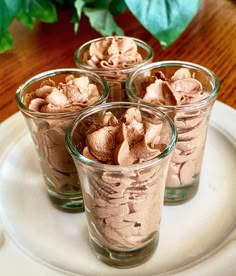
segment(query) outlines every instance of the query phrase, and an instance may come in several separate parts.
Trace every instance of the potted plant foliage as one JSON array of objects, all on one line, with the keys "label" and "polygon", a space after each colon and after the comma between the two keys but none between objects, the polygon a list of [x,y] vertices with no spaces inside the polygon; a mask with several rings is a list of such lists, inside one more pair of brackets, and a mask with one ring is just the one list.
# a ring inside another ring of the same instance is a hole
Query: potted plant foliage
[{"label": "potted plant foliage", "polygon": [[13,48],[13,38],[8,29],[15,18],[28,27],[33,29],[35,20],[51,23],[56,22],[58,18],[57,15],[58,9],[62,8],[66,6],[71,8],[72,12],[71,19],[74,25],[75,33],[79,31],[79,24],[82,14],[88,17],[91,26],[103,36],[116,34],[123,35],[123,31],[114,20],[114,16],[128,9],[137,19],[160,43],[163,49],[169,46],[181,34],[191,21],[199,9],[200,0],[13,0],[15,1],[0,0],[0,52]]}]

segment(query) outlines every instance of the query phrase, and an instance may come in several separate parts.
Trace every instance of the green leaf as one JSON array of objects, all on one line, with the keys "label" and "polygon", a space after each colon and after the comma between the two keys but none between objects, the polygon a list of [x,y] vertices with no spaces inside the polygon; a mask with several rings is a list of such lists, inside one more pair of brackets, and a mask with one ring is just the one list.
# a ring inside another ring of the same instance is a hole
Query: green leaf
[{"label": "green leaf", "polygon": [[71,19],[71,21],[74,25],[74,32],[77,33],[78,31],[79,25],[79,21],[80,21],[83,9],[83,8],[85,5],[85,1],[83,0],[75,0],[74,4],[75,10],[76,11],[72,14]]},{"label": "green leaf", "polygon": [[30,7],[30,13],[36,18],[44,22],[52,23],[57,21],[57,14],[55,6],[49,1],[45,0],[35,0],[30,2],[32,2],[32,3]]},{"label": "green leaf", "polygon": [[0,12],[1,10],[0,19],[0,37],[4,35],[5,36],[8,28],[17,14],[21,6],[22,2],[22,0],[14,0],[16,1],[8,0],[0,0]]},{"label": "green leaf", "polygon": [[34,19],[38,19],[42,21],[43,22],[52,23],[57,21],[57,13],[54,4],[49,1],[45,0],[27,0],[29,1],[24,1],[23,4],[22,8],[19,13],[18,19],[24,24],[29,27],[30,27]]},{"label": "green leaf", "polygon": [[78,32],[79,24],[79,19],[76,11],[74,11],[72,15],[70,20],[71,22],[72,24],[73,22],[74,28],[74,33],[77,33]]},{"label": "green leaf", "polygon": [[83,8],[85,5],[85,1],[81,0],[76,0],[74,4],[76,10],[77,16],[77,20],[80,20]]},{"label": "green leaf", "polygon": [[112,0],[83,0],[86,2],[86,6],[91,8],[102,9],[108,9],[109,6]]},{"label": "green leaf", "polygon": [[11,35],[7,32],[6,32],[0,36],[0,53],[10,49],[13,47],[13,39]]},{"label": "green leaf", "polygon": [[63,5],[65,1],[63,0],[52,0],[55,2],[61,5]]},{"label": "green leaf", "polygon": [[0,19],[0,52],[3,52],[12,48],[13,44],[13,40],[12,36],[8,33],[8,28],[16,16],[21,6],[22,2],[21,0],[14,0],[16,1],[8,0],[0,0],[0,12],[1,10]]},{"label": "green leaf", "polygon": [[110,10],[111,13],[113,14],[117,14],[123,11],[127,8],[127,6],[124,0],[79,0],[86,3],[86,7],[91,8],[101,9],[105,9]]},{"label": "green leaf", "polygon": [[127,5],[130,10],[143,26],[160,41],[161,46],[164,48],[168,47],[171,43],[175,41],[188,25],[196,14],[200,4],[200,0],[142,0],[142,2],[135,0],[125,0]]},{"label": "green leaf", "polygon": [[21,9],[18,14],[17,17],[18,20],[27,27],[31,29],[33,29],[35,20],[34,17],[31,16],[31,14],[27,13],[22,9]]},{"label": "green leaf", "polygon": [[89,19],[91,26],[102,35],[104,36],[109,35],[115,35],[113,34],[121,35],[123,34],[123,30],[118,26],[114,20],[112,15],[109,10],[105,9],[97,9],[89,8],[85,7],[83,10],[85,14]]},{"label": "green leaf", "polygon": [[112,0],[109,7],[110,12],[114,15],[118,14],[122,12],[127,9],[127,6],[124,0]]}]

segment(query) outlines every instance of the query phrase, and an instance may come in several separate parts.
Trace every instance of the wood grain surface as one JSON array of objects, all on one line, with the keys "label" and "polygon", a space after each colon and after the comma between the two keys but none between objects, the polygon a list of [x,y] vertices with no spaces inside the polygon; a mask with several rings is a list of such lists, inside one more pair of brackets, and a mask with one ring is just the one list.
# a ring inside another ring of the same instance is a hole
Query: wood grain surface
[{"label": "wood grain surface", "polygon": [[[154,49],[155,53],[154,61],[167,60],[182,60],[189,61],[203,65],[213,71],[218,77],[221,83],[221,87],[218,100],[236,109],[236,1],[232,0],[202,0],[201,6],[197,14],[181,36],[170,46],[166,50],[162,50],[158,41],[144,28],[140,24],[130,12],[126,11],[116,17],[117,23],[123,28],[125,35],[135,37],[145,41],[151,45]],[[36,74],[50,69],[70,67],[75,67],[73,56],[74,52],[80,45],[89,40],[100,36],[100,34],[93,30],[90,26],[86,16],[81,19],[78,35],[74,34],[72,25],[70,22],[71,11],[67,10],[59,12],[59,19],[57,23],[51,24],[37,23],[33,30],[28,29],[16,21],[11,26],[9,30],[14,38],[14,48],[4,53],[0,54],[0,123],[19,110],[15,102],[15,93],[20,84]]]}]

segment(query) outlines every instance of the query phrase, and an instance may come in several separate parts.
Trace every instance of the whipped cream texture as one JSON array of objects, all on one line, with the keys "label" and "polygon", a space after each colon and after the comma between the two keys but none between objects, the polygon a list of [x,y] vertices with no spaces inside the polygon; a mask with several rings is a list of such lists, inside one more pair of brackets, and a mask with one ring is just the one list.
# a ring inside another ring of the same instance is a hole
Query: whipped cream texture
[{"label": "whipped cream texture", "polygon": [[125,68],[131,67],[136,64],[142,63],[142,57],[138,51],[138,47],[132,37],[119,37],[113,36],[115,37],[103,37],[105,38],[91,43],[89,50],[89,55],[88,55],[86,63],[92,67],[108,69]]},{"label": "whipped cream texture", "polygon": [[168,113],[173,120],[177,128],[178,136],[178,140],[172,156],[167,181],[167,187],[177,187],[194,183],[198,181],[200,171],[203,157],[204,148],[210,111],[208,107],[196,109],[174,108],[177,107],[191,104],[194,108],[194,104],[206,98],[210,94],[204,91],[201,82],[196,79],[194,73],[191,73],[189,69],[185,68],[181,68],[174,73],[169,79],[160,71],[154,75],[146,77],[142,84],[142,92],[140,96],[145,101],[162,107],[164,111]]},{"label": "whipped cream texture", "polygon": [[98,100],[100,96],[96,85],[89,82],[89,78],[85,76],[77,77],[76,78],[72,75],[70,75],[65,77],[65,83],[60,82],[58,85],[53,80],[49,79],[42,82],[39,88],[27,94],[24,100],[25,105],[31,109],[40,112],[47,113],[51,113],[68,112],[75,111],[88,106],[92,104]]},{"label": "whipped cream texture", "polygon": [[160,133],[162,125],[154,125],[148,122],[143,121],[140,111],[136,108],[129,108],[122,116],[119,120],[110,112],[107,112],[100,124],[94,124],[88,131],[86,139],[87,146],[83,149],[83,155],[90,159],[109,164],[120,165],[124,166],[143,162],[153,158],[159,154],[164,149],[166,145],[158,143],[160,139]]},{"label": "whipped cream texture", "polygon": [[[45,182],[46,182],[50,190],[54,191],[57,193],[73,193],[80,191],[80,187],[76,170],[74,163],[65,145],[65,133],[68,126],[76,114],[69,115],[69,112],[78,111],[92,104],[99,99],[100,96],[97,88],[94,84],[90,83],[89,78],[86,76],[75,77],[74,75],[67,75],[64,82],[56,83],[53,79],[43,80],[37,89],[27,92],[24,97],[24,103],[28,108],[37,112],[42,113],[42,116],[36,117],[31,120],[26,120],[31,130],[31,134],[37,149],[41,168]],[[61,116],[66,114],[67,112],[69,116]]]},{"label": "whipped cream texture", "polygon": [[163,203],[165,183],[168,166],[168,159],[162,160],[151,165],[142,166],[143,162],[147,161],[156,157],[166,148],[166,140],[163,134],[165,130],[161,121],[154,123],[144,119],[138,109],[133,107],[128,109],[118,118],[110,112],[106,112],[99,122],[91,124],[86,133],[86,145],[80,150],[83,155],[92,160],[103,164],[116,165],[116,169],[112,166],[107,166],[99,170],[86,170],[86,179],[83,185],[83,195],[85,204],[85,208],[90,230],[93,234],[94,238],[101,242],[109,248],[116,250],[121,250],[129,248],[138,248],[143,246],[158,235],[161,216],[161,211]]},{"label": "whipped cream texture", "polygon": [[[93,70],[105,78],[109,85],[109,101],[122,101],[127,98],[125,91],[125,83],[129,74],[139,65],[149,56],[150,49],[145,48],[145,50],[138,46],[134,39],[132,37],[120,36],[113,36],[111,37],[103,37],[94,41],[91,41],[89,48],[84,51],[79,58],[81,59],[82,63],[88,65]],[[79,68],[82,64],[78,64]]]}]

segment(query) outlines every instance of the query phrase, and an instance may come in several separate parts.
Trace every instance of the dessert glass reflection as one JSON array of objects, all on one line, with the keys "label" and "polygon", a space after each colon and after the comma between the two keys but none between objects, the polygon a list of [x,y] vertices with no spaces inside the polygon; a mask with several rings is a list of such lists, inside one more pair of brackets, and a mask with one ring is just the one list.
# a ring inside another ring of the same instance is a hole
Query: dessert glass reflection
[{"label": "dessert glass reflection", "polygon": [[163,61],[144,66],[131,75],[127,81],[126,86],[127,93],[130,101],[135,101],[147,103],[159,108],[164,112],[169,115],[176,125],[178,137],[177,143],[173,153],[168,174],[165,192],[165,204],[172,204],[182,203],[194,197],[198,190],[200,178],[201,167],[203,158],[209,120],[211,111],[220,87],[218,79],[214,73],[208,69],[202,66],[193,63],[181,61]]},{"label": "dessert glass reflection", "polygon": [[47,71],[36,75],[29,79],[19,87],[16,93],[16,102],[24,117],[36,148],[39,161],[42,173],[49,197],[54,206],[60,209],[70,211],[79,211],[83,210],[83,202],[81,190],[74,162],[65,145],[65,131],[70,122],[83,110],[92,105],[100,104],[106,100],[108,93],[108,87],[105,80],[95,73],[77,69],[65,68]]},{"label": "dessert glass reflection", "polygon": [[164,199],[164,191],[170,157],[176,142],[176,129],[169,117],[156,109],[147,105],[125,102],[113,102],[94,107],[80,114],[68,128],[66,136],[66,143],[76,165],[83,193],[85,209],[88,224],[90,244],[96,256],[102,261],[109,265],[122,268],[136,266],[148,260],[154,253],[158,244],[162,208]]},{"label": "dessert glass reflection", "polygon": [[109,87],[109,92],[108,101],[124,101],[127,97],[125,91],[125,83],[128,75],[136,70],[140,66],[151,62],[154,54],[151,46],[143,41],[136,38],[123,36],[109,36],[107,37],[102,37],[88,41],[88,42],[80,46],[74,53],[74,59],[77,67],[93,71],[104,77],[108,83]]}]

